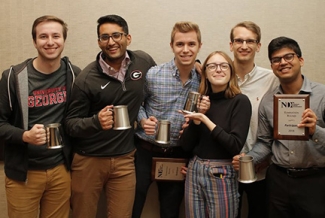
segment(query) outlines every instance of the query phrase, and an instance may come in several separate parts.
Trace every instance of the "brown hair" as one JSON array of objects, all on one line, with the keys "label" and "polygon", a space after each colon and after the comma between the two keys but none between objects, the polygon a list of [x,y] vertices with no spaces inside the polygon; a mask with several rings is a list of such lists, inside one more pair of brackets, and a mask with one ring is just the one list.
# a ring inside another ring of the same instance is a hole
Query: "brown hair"
[{"label": "brown hair", "polygon": [[67,37],[67,32],[68,30],[67,25],[64,21],[57,17],[50,15],[45,15],[36,19],[33,24],[32,29],[32,36],[35,43],[36,41],[36,28],[40,23],[45,22],[57,22],[61,24],[63,29],[63,37],[65,41]]},{"label": "brown hair", "polygon": [[232,98],[241,93],[240,89],[237,82],[236,74],[235,69],[233,63],[231,59],[225,52],[221,51],[215,51],[211,53],[210,53],[206,59],[203,64],[202,71],[201,80],[199,90],[200,94],[207,95],[208,95],[213,92],[212,91],[211,84],[207,78],[206,67],[207,63],[211,57],[217,54],[218,54],[225,58],[228,63],[230,67],[230,71],[231,75],[227,87],[225,91],[225,97],[228,98]]},{"label": "brown hair", "polygon": [[172,30],[171,35],[171,44],[173,44],[174,40],[174,39],[176,32],[186,33],[191,31],[195,31],[197,35],[198,41],[200,44],[201,42],[201,33],[198,25],[194,23],[185,21],[181,22],[176,22]]},{"label": "brown hair", "polygon": [[244,21],[237,24],[237,25],[232,28],[230,34],[230,39],[232,43],[234,39],[234,37],[233,33],[235,28],[239,27],[243,27],[251,31],[257,35],[257,39],[256,39],[259,43],[261,40],[261,31],[259,26],[253,22],[251,21]]}]

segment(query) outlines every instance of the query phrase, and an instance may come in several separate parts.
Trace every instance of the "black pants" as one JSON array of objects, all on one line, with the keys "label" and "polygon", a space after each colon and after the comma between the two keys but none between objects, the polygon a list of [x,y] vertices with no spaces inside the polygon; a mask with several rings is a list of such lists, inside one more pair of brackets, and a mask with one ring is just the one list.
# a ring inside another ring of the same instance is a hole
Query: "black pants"
[{"label": "black pants", "polygon": [[291,177],[287,175],[287,173],[281,170],[276,166],[273,163],[269,168],[266,175],[267,186],[268,212],[269,218],[325,218],[325,172],[323,171],[319,173],[301,177]]},{"label": "black pants", "polygon": [[[137,151],[135,155],[136,179],[136,191],[135,200],[134,204],[132,218],[140,218],[145,202],[148,190],[152,182],[151,177],[152,161],[152,157],[163,157],[184,158],[189,156],[179,147],[176,148],[171,152],[162,153],[160,152],[149,150],[140,145],[145,142],[138,139],[136,141]],[[157,182],[158,191],[159,195],[160,209],[160,218],[179,218],[179,209],[183,199],[184,193],[184,182],[164,182]]]},{"label": "black pants", "polygon": [[244,192],[246,193],[248,205],[248,218],[266,218],[267,216],[266,192],[266,181],[265,179],[249,184],[239,183],[239,192],[240,196],[239,207],[238,218],[241,218],[241,209],[242,205],[243,197],[242,198]]}]

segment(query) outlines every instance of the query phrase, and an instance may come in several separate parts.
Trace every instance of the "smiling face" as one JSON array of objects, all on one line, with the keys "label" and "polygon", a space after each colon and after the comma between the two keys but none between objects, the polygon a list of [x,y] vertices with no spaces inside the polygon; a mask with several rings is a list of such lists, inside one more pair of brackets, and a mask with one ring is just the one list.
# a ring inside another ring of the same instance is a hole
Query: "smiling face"
[{"label": "smiling face", "polygon": [[[113,65],[121,63],[125,56],[126,50],[127,50],[127,46],[131,43],[131,36],[129,35],[125,35],[123,34],[120,40],[115,42],[110,36],[109,40],[106,42],[102,42],[98,39],[98,44],[102,51],[106,57],[105,61],[110,65]],[[120,26],[114,23],[103,23],[99,28],[99,36],[106,34],[111,36],[114,33],[124,33],[123,28]]]},{"label": "smiling face", "polygon": [[[251,43],[247,43],[247,41],[246,41],[242,43],[242,44],[234,42],[230,42],[230,49],[234,54],[235,61],[241,62],[254,61],[255,53],[260,51],[258,50],[260,50],[261,43],[257,42]],[[255,33],[248,29],[244,27],[235,27],[233,31],[233,35],[234,39],[249,40],[257,40],[257,36]]]},{"label": "smiling face", "polygon": [[[209,67],[206,67],[206,76],[211,85],[211,88],[214,93],[224,91],[227,87],[230,80],[231,74],[231,69],[228,62],[227,61],[223,56],[219,54],[215,54],[208,59],[206,63],[207,63],[206,66],[216,64],[217,66],[215,70],[209,70]],[[224,70],[222,70],[222,66],[219,64],[228,64],[228,69]]]},{"label": "smiling face", "polygon": [[[281,59],[280,63],[275,64],[271,64],[271,67],[274,73],[279,79],[281,83],[291,83],[295,81],[301,77],[301,67],[303,66],[304,62],[303,58],[296,55],[294,55],[292,61],[286,61],[282,58]],[[283,57],[284,56],[288,54],[295,54],[295,51],[289,48],[283,48],[276,51],[272,53],[271,59],[278,57]]]},{"label": "smiling face", "polygon": [[57,60],[61,58],[61,54],[64,48],[64,45],[65,41],[63,35],[63,28],[61,24],[57,22],[51,21],[47,22],[43,22],[38,24],[35,29],[36,31],[36,37],[34,41],[34,47],[37,49],[38,53],[38,59],[45,61],[53,61]]},{"label": "smiling face", "polygon": [[199,43],[197,33],[194,31],[184,33],[180,32],[176,32],[174,37],[174,41],[170,45],[175,56],[175,63],[178,68],[183,67],[189,66],[193,67],[198,53],[201,47],[201,43]]}]

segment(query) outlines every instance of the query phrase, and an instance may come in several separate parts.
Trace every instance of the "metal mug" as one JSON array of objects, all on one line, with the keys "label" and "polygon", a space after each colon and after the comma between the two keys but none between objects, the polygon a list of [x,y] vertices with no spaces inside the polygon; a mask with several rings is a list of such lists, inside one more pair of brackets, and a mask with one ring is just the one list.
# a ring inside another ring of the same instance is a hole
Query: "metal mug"
[{"label": "metal mug", "polygon": [[200,93],[193,91],[191,91],[188,95],[186,102],[184,106],[184,111],[187,112],[198,112],[197,104],[200,97],[201,97]]},{"label": "metal mug", "polygon": [[156,142],[162,144],[169,144],[170,142],[170,121],[166,120],[162,120],[158,121],[156,132],[155,139]]},{"label": "metal mug", "polygon": [[129,119],[128,110],[127,105],[118,105],[113,107],[114,119],[114,125],[113,129],[116,130],[125,130],[131,128],[130,122]]},{"label": "metal mug", "polygon": [[244,155],[246,156],[241,156],[239,159],[239,170],[238,181],[242,183],[251,183],[256,181],[257,179],[255,172],[255,170],[253,160],[254,159],[253,157],[249,155]]},{"label": "metal mug", "polygon": [[60,132],[61,124],[59,123],[52,123],[47,125],[46,124],[45,130],[46,128],[47,146],[47,148],[50,149],[58,149],[64,147],[62,137]]}]

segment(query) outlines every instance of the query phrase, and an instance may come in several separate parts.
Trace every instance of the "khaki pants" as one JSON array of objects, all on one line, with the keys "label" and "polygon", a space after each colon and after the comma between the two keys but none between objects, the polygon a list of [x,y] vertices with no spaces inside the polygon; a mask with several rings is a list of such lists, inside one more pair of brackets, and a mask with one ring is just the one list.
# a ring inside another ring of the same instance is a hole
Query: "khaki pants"
[{"label": "khaki pants", "polygon": [[96,157],[82,156],[78,154],[75,154],[72,165],[72,195],[71,199],[72,209],[72,218],[92,218],[96,217],[97,204],[102,190],[104,188],[107,201],[107,217],[112,218],[127,218],[131,217],[135,193],[135,177],[134,156],[135,150],[125,155],[114,157]]},{"label": "khaki pants", "polygon": [[10,218],[35,218],[39,215],[42,218],[69,218],[71,186],[71,180],[70,173],[67,171],[65,166],[62,164],[49,170],[29,170],[27,176],[27,182],[22,182],[13,180],[6,177],[5,180],[7,200],[8,210],[8,214]]}]

